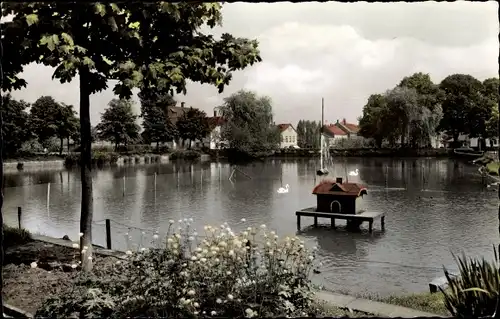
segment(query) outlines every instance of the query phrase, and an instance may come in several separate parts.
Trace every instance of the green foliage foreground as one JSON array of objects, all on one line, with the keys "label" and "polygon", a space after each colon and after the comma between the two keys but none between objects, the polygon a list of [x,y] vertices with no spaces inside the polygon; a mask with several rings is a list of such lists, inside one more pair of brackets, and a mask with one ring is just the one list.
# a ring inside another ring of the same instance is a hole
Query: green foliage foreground
[{"label": "green foliage foreground", "polygon": [[465,255],[461,258],[456,258],[459,269],[460,278],[456,280],[447,275],[449,284],[449,288],[443,292],[446,307],[454,317],[461,318],[477,318],[491,316],[495,312],[499,295],[499,266],[498,251],[494,247],[494,261],[490,262],[484,259],[467,258]]},{"label": "green foliage foreground", "polygon": [[202,238],[191,232],[189,222],[177,233],[169,233],[164,243],[156,234],[152,249],[142,249],[137,253],[127,252],[128,258],[101,268],[96,266],[92,274],[81,274],[72,289],[57,296],[50,297],[36,313],[36,317],[61,318],[75,316],[81,318],[123,318],[127,317],[172,318],[184,318],[200,316],[235,317],[302,316],[311,315],[314,310],[314,295],[310,277],[313,270],[314,252],[309,252],[297,237],[280,239],[277,235],[263,226],[259,229],[249,227],[246,231],[235,235],[227,225],[220,228],[205,227],[206,236]]}]

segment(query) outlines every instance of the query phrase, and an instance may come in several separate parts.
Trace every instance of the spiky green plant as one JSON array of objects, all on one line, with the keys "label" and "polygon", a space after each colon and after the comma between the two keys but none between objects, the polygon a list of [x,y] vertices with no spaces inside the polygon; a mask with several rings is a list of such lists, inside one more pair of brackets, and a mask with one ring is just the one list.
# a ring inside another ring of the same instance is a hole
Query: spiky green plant
[{"label": "spiky green plant", "polygon": [[493,246],[494,254],[494,261],[488,261],[484,259],[469,258],[464,255],[460,258],[454,257],[459,268],[459,277],[456,278],[445,269],[445,274],[450,288],[441,291],[444,295],[444,300],[446,307],[454,317],[461,318],[477,318],[487,316],[491,316],[495,311],[499,294],[499,267],[498,250]]}]

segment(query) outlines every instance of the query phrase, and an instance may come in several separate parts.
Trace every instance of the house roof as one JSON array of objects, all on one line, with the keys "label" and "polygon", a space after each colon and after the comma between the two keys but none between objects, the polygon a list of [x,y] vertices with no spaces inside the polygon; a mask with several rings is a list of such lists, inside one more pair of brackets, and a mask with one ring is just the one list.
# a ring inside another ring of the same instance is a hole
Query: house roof
[{"label": "house roof", "polygon": [[295,130],[292,124],[288,123],[283,123],[285,124],[278,124],[277,127],[279,128],[280,132],[284,132],[286,130],[290,127],[295,131]]},{"label": "house roof", "polygon": [[344,136],[348,134],[340,128],[335,125],[331,124],[329,125],[325,125],[324,128],[323,132],[330,135],[334,137],[335,136],[337,135]]},{"label": "house roof", "polygon": [[345,118],[340,122],[338,120],[336,124],[340,124],[339,125],[344,127],[345,128],[351,133],[358,133],[359,131],[359,126],[355,124],[351,123],[348,123]]},{"label": "house roof", "polygon": [[185,113],[190,109],[188,107],[168,106],[167,110],[168,110],[167,116],[171,121],[174,124],[176,124],[177,120]]},{"label": "house roof", "polygon": [[313,189],[312,194],[319,195],[332,195],[351,196],[358,197],[367,194],[367,190],[363,185],[355,183],[338,183],[335,181],[328,180],[324,180]]}]

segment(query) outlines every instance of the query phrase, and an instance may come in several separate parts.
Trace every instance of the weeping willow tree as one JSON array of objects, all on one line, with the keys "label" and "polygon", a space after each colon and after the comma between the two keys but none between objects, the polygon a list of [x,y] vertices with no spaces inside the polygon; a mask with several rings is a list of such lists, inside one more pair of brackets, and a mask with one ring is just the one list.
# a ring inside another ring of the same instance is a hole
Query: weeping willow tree
[{"label": "weeping willow tree", "polygon": [[228,141],[230,148],[239,153],[250,156],[255,156],[275,150],[278,146],[280,141],[280,133],[276,126],[272,124],[272,100],[266,96],[258,96],[255,92],[243,90],[239,91],[224,99],[224,103],[219,109],[225,121],[221,134],[223,139]]}]

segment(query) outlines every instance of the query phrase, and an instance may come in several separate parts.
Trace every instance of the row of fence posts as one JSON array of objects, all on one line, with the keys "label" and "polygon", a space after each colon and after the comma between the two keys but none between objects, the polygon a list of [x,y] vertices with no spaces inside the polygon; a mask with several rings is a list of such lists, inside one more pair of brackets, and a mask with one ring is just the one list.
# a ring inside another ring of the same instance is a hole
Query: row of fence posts
[{"label": "row of fence posts", "polygon": [[[107,249],[111,249],[111,226],[110,219],[105,219],[106,225],[106,243]],[[47,193],[46,197],[47,209],[47,213],[50,217],[49,209],[50,205],[50,200],[51,184],[50,181],[47,185]],[[22,208],[18,206],[18,228],[21,229],[22,227],[21,221],[22,219]],[[122,189],[123,197],[125,197],[126,191],[126,177],[124,174],[123,179],[123,185]],[[154,191],[156,195],[157,183],[157,171],[154,174]],[[221,166],[219,162],[219,183],[221,179]],[[180,177],[179,175],[179,171],[177,171],[177,182],[178,186]],[[201,170],[201,178],[203,181],[203,170]]]}]

